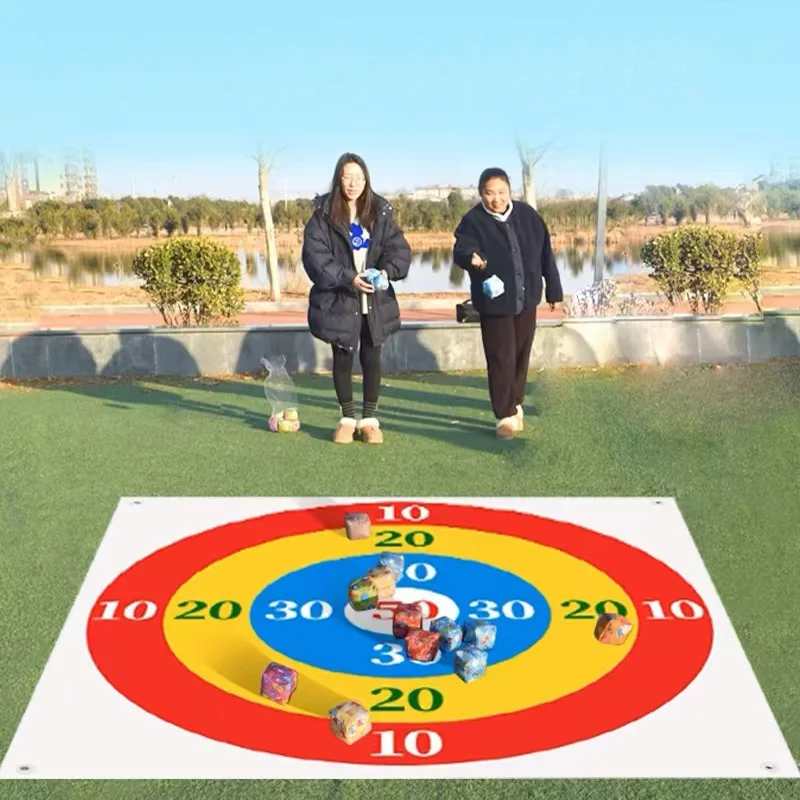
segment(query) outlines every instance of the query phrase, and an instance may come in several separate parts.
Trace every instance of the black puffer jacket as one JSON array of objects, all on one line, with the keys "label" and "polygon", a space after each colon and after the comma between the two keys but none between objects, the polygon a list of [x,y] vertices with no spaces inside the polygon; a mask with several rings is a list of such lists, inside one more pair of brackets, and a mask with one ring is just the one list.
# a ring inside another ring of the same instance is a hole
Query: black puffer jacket
[{"label": "black puffer jacket", "polygon": [[[348,230],[343,226],[334,225],[330,219],[330,194],[315,198],[313,214],[305,228],[302,258],[304,268],[313,284],[309,296],[308,322],[311,334],[320,340],[353,351],[359,343],[362,323],[361,295],[351,284],[357,275]],[[390,203],[378,195],[373,195],[376,212],[365,269],[374,268],[386,271],[389,281],[402,280],[407,276],[411,261],[411,250],[402,232],[394,220]],[[400,310],[391,282],[388,289],[367,295],[369,328],[374,345],[379,345],[400,328]]]},{"label": "black puffer jacket", "polygon": [[[513,201],[513,209],[506,225],[488,214],[480,202],[464,215],[455,232],[454,263],[469,273],[471,284],[471,297],[475,310],[486,316],[514,315],[517,307],[517,285],[510,239],[506,227],[512,224],[519,244],[524,276],[522,310],[531,310],[541,302],[544,281],[546,302],[561,302],[563,298],[562,287],[547,228],[542,218],[535,209],[521,201]],[[491,300],[482,293],[483,281],[492,275],[498,275],[504,282],[506,292]],[[478,253],[487,263],[485,270],[478,270],[471,265],[472,253]]]}]

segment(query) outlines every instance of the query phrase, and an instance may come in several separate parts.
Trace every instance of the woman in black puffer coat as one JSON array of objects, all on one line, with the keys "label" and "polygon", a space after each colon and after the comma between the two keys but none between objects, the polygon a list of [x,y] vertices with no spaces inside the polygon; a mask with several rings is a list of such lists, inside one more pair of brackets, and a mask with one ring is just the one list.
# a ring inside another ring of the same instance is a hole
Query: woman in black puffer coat
[{"label": "woman in black puffer coat", "polygon": [[[365,443],[381,443],[383,439],[377,414],[381,382],[381,348],[385,341],[400,328],[400,311],[391,281],[404,280],[410,268],[411,250],[404,236],[394,220],[390,203],[372,191],[368,170],[363,160],[355,154],[345,153],[337,163],[330,192],[315,200],[314,212],[305,229],[302,256],[303,265],[312,283],[309,299],[308,322],[312,335],[331,345],[333,354],[333,381],[341,411],[341,418],[333,437],[336,443],[352,442],[357,430]],[[352,383],[355,350],[359,350],[363,379],[363,412],[361,421],[356,422]],[[376,290],[364,277],[366,270],[375,268],[390,282],[387,289]]]},{"label": "woman in black puffer coat", "polygon": [[[480,202],[465,214],[455,231],[454,263],[469,274],[473,306],[479,314],[484,352],[486,357],[490,399],[496,419],[497,437],[509,440],[524,428],[523,402],[536,326],[536,313],[544,292],[546,301],[552,309],[563,300],[563,292],[547,226],[536,210],[522,201],[512,201],[509,176],[503,169],[490,168],[483,171],[479,180]],[[483,294],[484,281],[493,277],[501,282],[504,290],[493,297]]]}]

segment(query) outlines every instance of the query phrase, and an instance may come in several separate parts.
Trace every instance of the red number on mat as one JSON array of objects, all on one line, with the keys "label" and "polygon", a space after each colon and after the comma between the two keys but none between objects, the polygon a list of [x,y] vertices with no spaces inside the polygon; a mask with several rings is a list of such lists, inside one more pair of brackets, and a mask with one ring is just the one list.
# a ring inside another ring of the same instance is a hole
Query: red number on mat
[{"label": "red number on mat", "polygon": [[[377,604],[377,610],[372,613],[373,618],[378,619],[388,620],[392,619],[396,608],[403,604],[400,600],[379,600]],[[438,606],[433,602],[425,600],[405,604],[407,605],[415,605],[421,608],[422,616],[427,619],[435,619],[438,615]]]}]

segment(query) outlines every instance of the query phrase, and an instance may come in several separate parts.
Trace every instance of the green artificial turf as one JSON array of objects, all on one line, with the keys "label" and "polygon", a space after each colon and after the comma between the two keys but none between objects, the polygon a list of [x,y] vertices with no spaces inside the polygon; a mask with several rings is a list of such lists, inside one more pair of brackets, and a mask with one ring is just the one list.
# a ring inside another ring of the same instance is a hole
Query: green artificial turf
[{"label": "green artificial turf", "polygon": [[[511,443],[495,441],[484,376],[432,374],[387,378],[381,410],[387,440],[383,447],[335,446],[328,441],[338,416],[329,377],[301,377],[298,382],[303,430],[295,436],[266,432],[266,405],[260,380],[63,382],[0,390],[0,455],[3,465],[0,512],[0,756],[6,750],[120,496],[366,495],[445,496],[675,496],[796,759],[800,757],[800,579],[800,362],[777,362],[739,367],[538,373],[532,376],[526,433]],[[401,798],[509,798],[751,798],[800,797],[796,782],[542,781],[426,781],[414,786],[401,782],[62,782],[10,781],[0,785],[2,800],[25,798],[166,798]]]}]

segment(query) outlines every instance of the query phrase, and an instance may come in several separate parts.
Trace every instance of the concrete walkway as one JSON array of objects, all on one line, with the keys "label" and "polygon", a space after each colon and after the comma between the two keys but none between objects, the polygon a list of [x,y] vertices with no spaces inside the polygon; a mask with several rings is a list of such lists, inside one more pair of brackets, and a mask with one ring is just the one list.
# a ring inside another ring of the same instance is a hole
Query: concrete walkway
[{"label": "concrete walkway", "polygon": [[[14,323],[0,323],[0,328],[8,330],[78,330],[159,327],[164,324],[160,314],[142,306],[109,306],[51,307],[42,309],[42,316],[37,320]],[[291,300],[280,303],[250,303],[238,318],[239,326],[306,325],[306,300]],[[409,299],[405,304],[400,297],[402,320],[409,322],[455,322],[455,304],[464,298]],[[765,294],[761,305],[766,310],[800,310],[800,294],[782,294]],[[752,314],[757,312],[755,304],[747,298],[731,298],[724,303],[721,314]],[[539,320],[560,320],[566,318],[561,308],[551,312],[547,304],[539,307]],[[691,310],[688,304],[679,304],[670,309],[673,314],[690,314]]]}]

